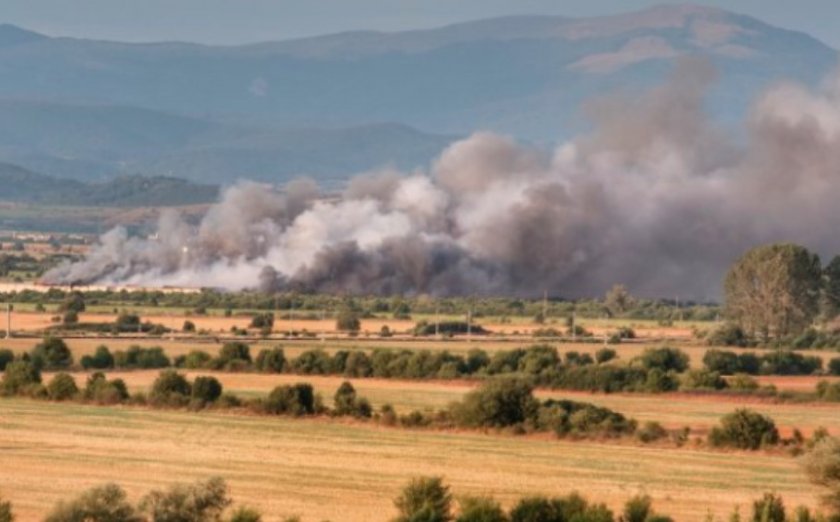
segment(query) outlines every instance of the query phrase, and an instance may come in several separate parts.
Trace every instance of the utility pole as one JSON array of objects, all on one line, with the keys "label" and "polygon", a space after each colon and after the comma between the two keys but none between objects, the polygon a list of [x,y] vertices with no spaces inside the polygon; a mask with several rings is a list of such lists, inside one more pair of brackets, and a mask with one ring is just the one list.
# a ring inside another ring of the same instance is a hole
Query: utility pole
[{"label": "utility pole", "polygon": [[440,332],[439,325],[440,327],[439,314],[439,303],[436,299],[435,308],[435,338],[438,339],[440,338]]},{"label": "utility pole", "polygon": [[467,314],[467,343],[471,342],[471,328],[472,314],[472,310],[471,305],[468,309]]},{"label": "utility pole", "polygon": [[547,319],[548,308],[547,297],[547,290],[544,290],[542,313],[543,324],[547,324],[548,320]]},{"label": "utility pole", "polygon": [[6,334],[5,339],[11,339],[12,335],[11,324],[11,317],[12,307],[11,303],[7,303],[6,306]]},{"label": "utility pole", "polygon": [[291,338],[293,335],[293,319],[294,301],[292,297],[290,297],[289,320],[289,325],[288,336]]}]

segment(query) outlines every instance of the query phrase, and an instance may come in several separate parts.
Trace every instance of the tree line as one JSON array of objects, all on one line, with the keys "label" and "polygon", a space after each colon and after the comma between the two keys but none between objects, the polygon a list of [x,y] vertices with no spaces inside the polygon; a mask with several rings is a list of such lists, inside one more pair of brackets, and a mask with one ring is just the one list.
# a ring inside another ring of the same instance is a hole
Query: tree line
[{"label": "tree line", "polygon": [[[618,362],[615,349],[604,347],[592,355],[575,351],[560,353],[554,346],[538,344],[525,348],[489,352],[476,348],[463,355],[442,351],[376,348],[369,353],[362,350],[340,350],[330,353],[322,349],[306,350],[294,358],[287,358],[282,347],[263,348],[254,356],[248,343],[236,341],[223,344],[216,355],[198,349],[170,359],[161,347],[134,346],[113,352],[104,344],[79,360],[79,366],[85,370],[181,368],[185,369],[242,372],[285,373],[303,375],[336,375],[353,378],[434,379],[481,379],[497,376],[516,376],[525,378],[538,387],[607,393],[622,392],[640,392],[655,393],[679,391],[726,392],[745,394],[775,395],[781,398],[794,397],[788,392],[779,392],[771,387],[761,387],[752,375],[840,375],[840,357],[831,359],[825,369],[821,358],[784,350],[760,354],[711,349],[703,356],[704,368],[690,368],[688,355],[680,349],[669,347],[649,348],[629,361]],[[40,370],[57,371],[76,367],[71,350],[61,338],[47,337],[21,358],[31,362]],[[840,384],[825,384],[836,393],[813,393],[812,398],[831,400],[840,395]],[[0,349],[0,371],[16,357],[10,349]],[[797,398],[808,399],[807,395],[800,394]]]}]

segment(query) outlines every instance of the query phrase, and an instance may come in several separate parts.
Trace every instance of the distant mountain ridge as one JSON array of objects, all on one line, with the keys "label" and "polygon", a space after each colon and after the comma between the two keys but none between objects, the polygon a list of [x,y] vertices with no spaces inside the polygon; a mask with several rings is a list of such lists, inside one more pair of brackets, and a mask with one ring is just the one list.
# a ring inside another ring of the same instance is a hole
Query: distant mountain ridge
[{"label": "distant mountain ridge", "polygon": [[548,145],[587,128],[579,109],[586,99],[619,90],[634,91],[657,84],[681,55],[705,55],[722,73],[708,100],[711,114],[724,121],[739,121],[756,93],[782,78],[814,85],[837,65],[837,52],[811,36],[771,26],[754,18],[714,8],[690,5],[666,5],[631,13],[584,19],[549,16],[516,16],[456,24],[432,29],[388,33],[360,31],[293,40],[226,47],[173,42],[134,44],[46,36],[8,25],[0,25],[0,159],[55,176],[97,179],[134,172],[182,177],[212,183],[226,183],[245,176],[278,183],[298,175],[310,175],[335,185],[354,173],[390,164],[406,169],[428,164],[453,138],[478,130],[489,130]]},{"label": "distant mountain ridge", "polygon": [[164,177],[124,176],[100,183],[89,183],[68,179],[60,179],[33,172],[12,164],[0,163],[0,201],[60,206],[129,207],[162,206],[179,206],[213,202],[217,199],[219,186],[195,184],[181,179]]}]

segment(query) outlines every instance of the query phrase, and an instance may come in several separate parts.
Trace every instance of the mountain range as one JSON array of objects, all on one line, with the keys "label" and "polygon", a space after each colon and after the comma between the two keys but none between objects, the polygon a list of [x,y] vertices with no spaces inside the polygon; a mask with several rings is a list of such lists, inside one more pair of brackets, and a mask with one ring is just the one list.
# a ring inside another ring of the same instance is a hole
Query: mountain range
[{"label": "mountain range", "polygon": [[837,65],[837,52],[809,35],[771,26],[754,18],[714,8],[689,5],[665,5],[633,13],[583,19],[548,16],[518,16],[456,24],[435,29],[397,32],[351,32],[294,40],[225,47],[175,42],[136,44],[46,36],[10,25],[0,25],[0,160],[53,177],[101,180],[133,174],[179,177],[206,184],[226,184],[243,177],[278,183],[305,174],[337,187],[352,173],[389,165],[407,169],[427,164],[451,141],[476,130],[491,130],[547,146],[587,128],[581,108],[593,97],[618,92],[633,92],[659,83],[681,55],[705,55],[720,70],[719,81],[707,98],[710,114],[726,123],[739,121],[757,92],[784,78],[815,85]]}]

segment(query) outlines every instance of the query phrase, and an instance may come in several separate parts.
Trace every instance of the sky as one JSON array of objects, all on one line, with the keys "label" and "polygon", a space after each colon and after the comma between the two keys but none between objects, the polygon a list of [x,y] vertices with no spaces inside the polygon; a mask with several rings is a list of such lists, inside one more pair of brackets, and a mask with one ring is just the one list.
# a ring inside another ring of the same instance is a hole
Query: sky
[{"label": "sky", "polygon": [[[350,30],[369,29],[388,31],[433,27],[461,21],[515,14],[547,14],[580,17],[604,15],[634,10],[663,3],[649,0],[0,0],[0,23],[10,23],[53,36],[67,36],[137,42],[176,40],[225,45],[302,37]],[[840,20],[840,0],[702,0],[694,3],[715,6],[750,15],[777,26],[806,32],[839,49],[840,35],[835,21]]]}]

